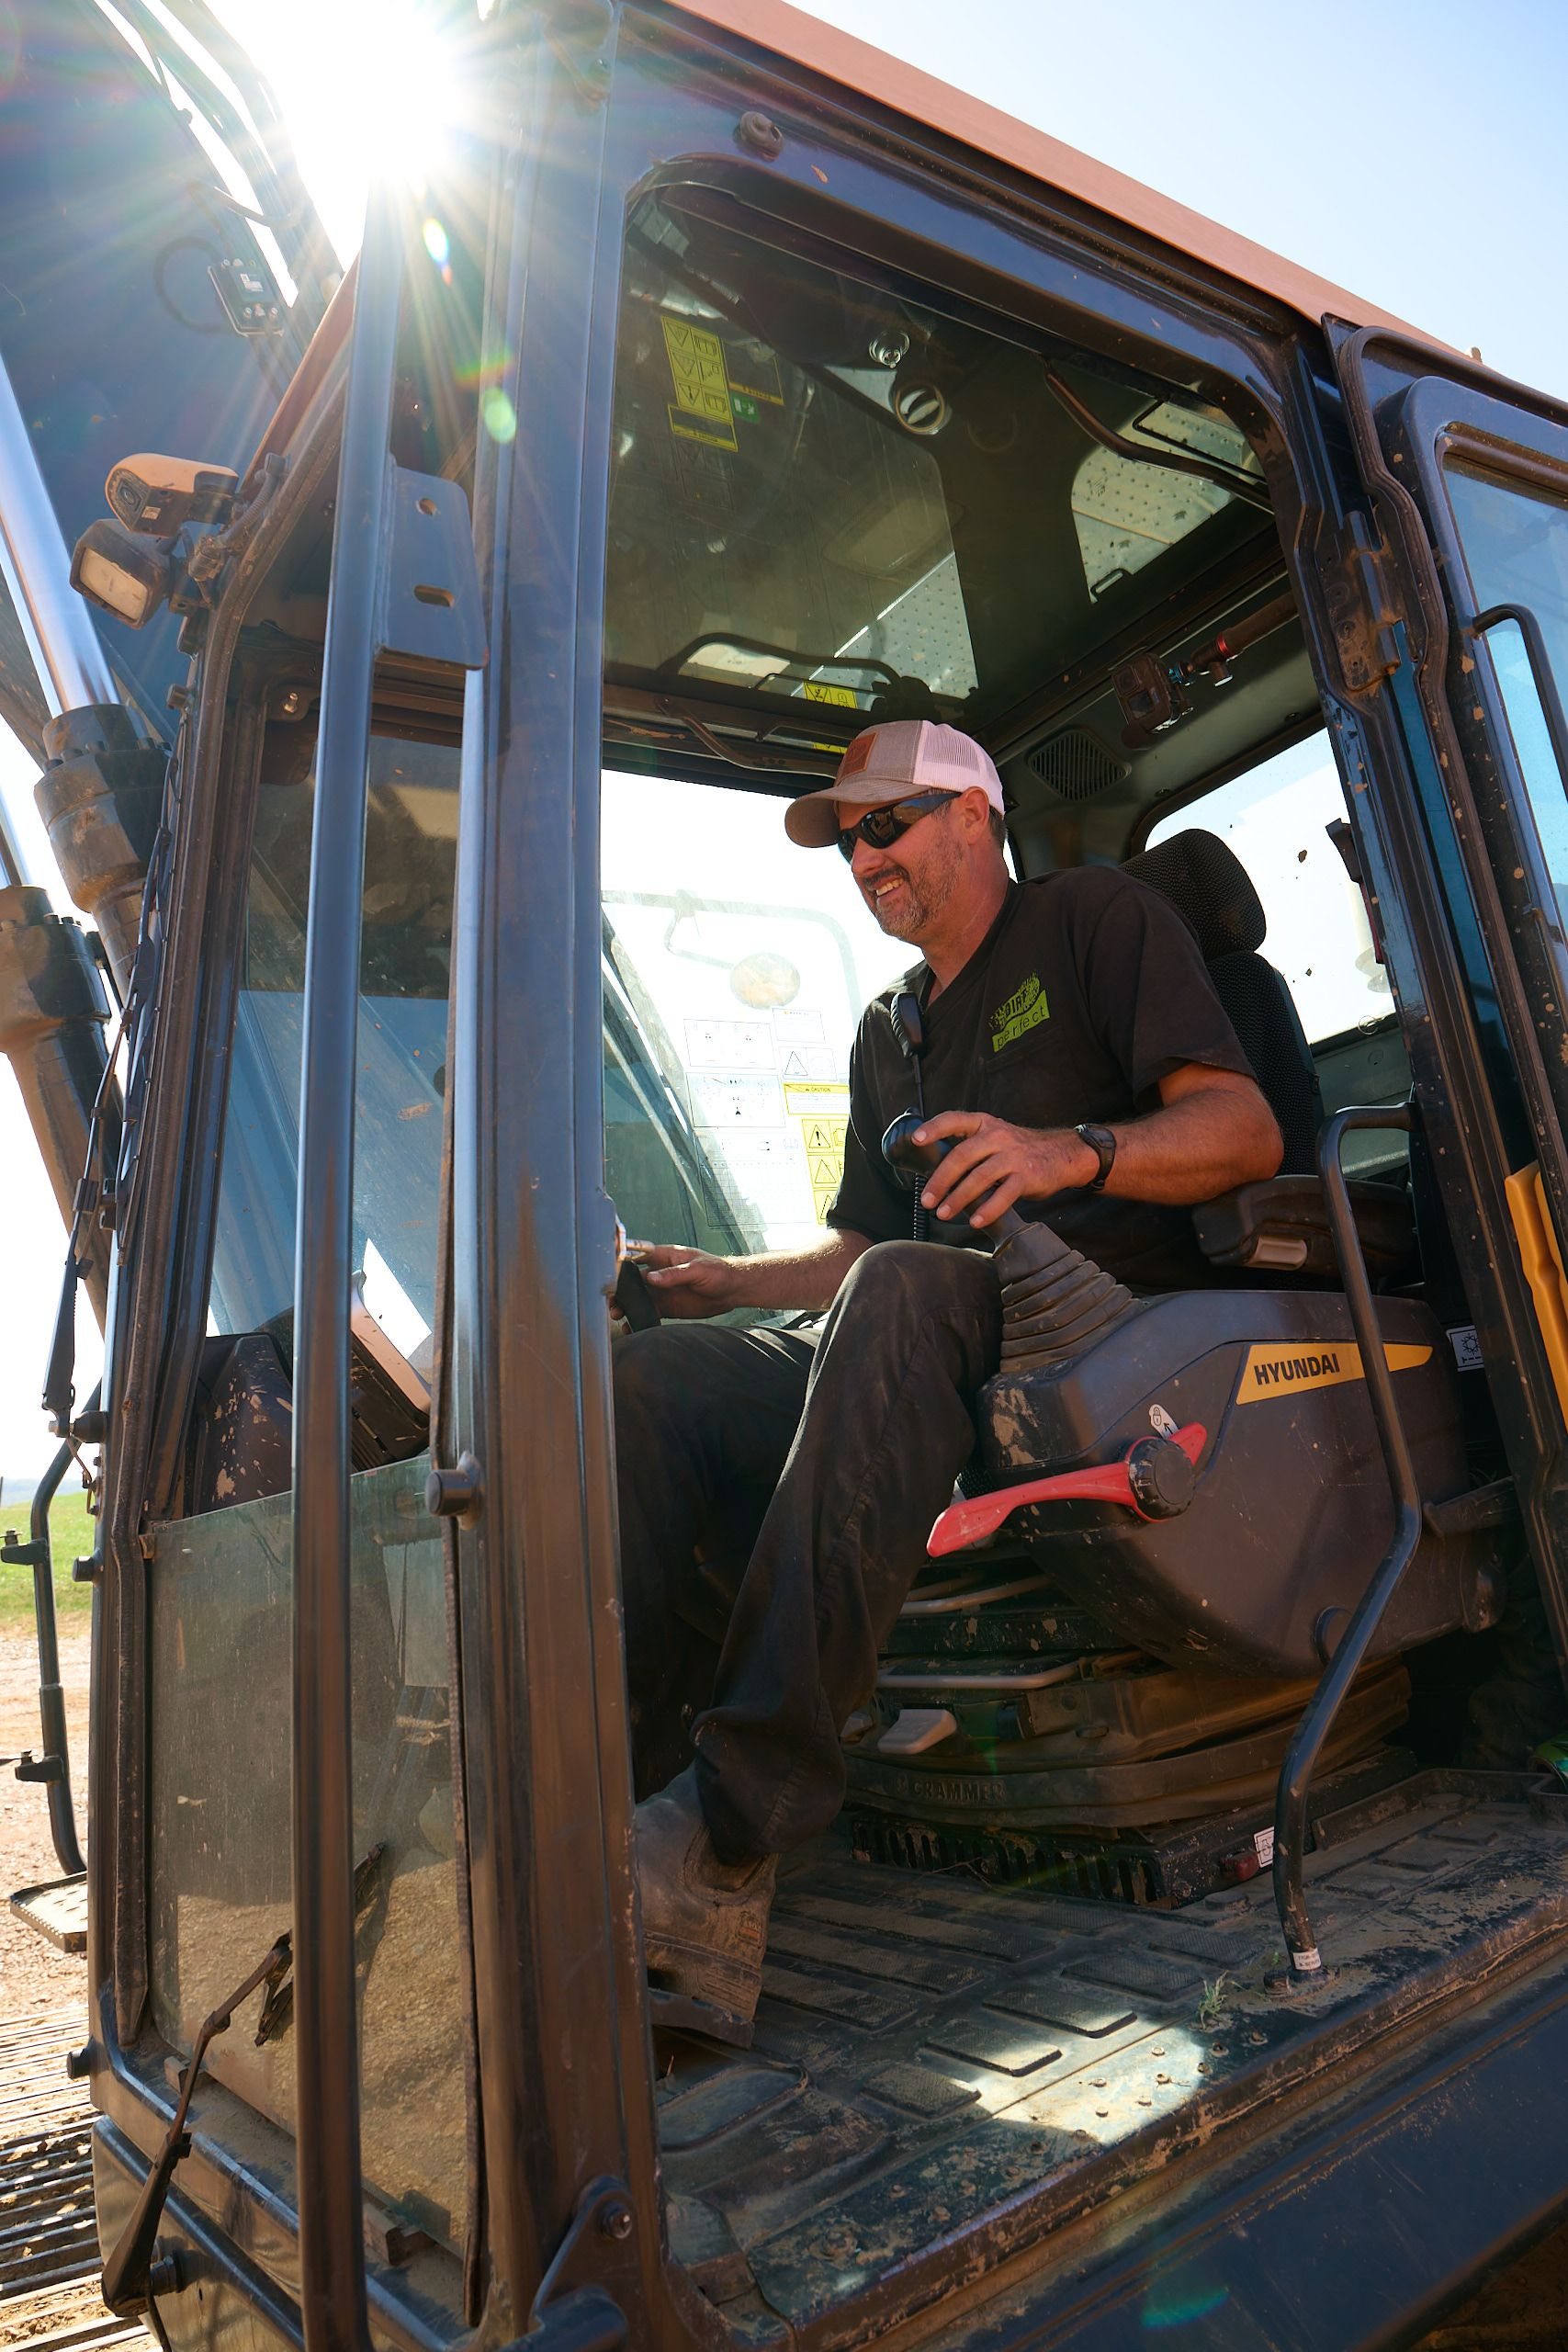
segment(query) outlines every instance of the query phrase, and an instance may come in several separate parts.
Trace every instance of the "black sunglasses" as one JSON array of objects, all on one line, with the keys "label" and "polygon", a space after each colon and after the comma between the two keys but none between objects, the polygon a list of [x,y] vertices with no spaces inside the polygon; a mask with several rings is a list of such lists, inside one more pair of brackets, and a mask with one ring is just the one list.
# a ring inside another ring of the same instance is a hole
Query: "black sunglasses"
[{"label": "black sunglasses", "polygon": [[838,847],[846,860],[852,860],[857,839],[874,848],[887,848],[922,817],[939,806],[960,797],[948,790],[932,789],[873,810],[838,832]]}]

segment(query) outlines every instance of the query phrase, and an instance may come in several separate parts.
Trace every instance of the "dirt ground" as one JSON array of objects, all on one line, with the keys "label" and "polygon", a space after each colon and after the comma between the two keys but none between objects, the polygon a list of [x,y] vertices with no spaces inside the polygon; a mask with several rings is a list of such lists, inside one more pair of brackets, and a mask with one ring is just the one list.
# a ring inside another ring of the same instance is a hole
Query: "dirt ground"
[{"label": "dirt ground", "polygon": [[[0,2011],[6,2017],[85,2000],[85,1960],[58,1952],[12,1914],[7,1901],[0,1910]],[[40,1784],[17,1782],[9,1763],[0,1764],[0,1898],[25,1885],[57,1879],[62,1872],[51,1841],[45,1790]],[[30,1633],[0,1628],[0,1758],[39,1747],[36,1652]],[[86,1625],[64,1623],[59,1633],[62,1679],[67,1696],[68,1736],[79,1833],[85,1839],[89,1637]]]}]

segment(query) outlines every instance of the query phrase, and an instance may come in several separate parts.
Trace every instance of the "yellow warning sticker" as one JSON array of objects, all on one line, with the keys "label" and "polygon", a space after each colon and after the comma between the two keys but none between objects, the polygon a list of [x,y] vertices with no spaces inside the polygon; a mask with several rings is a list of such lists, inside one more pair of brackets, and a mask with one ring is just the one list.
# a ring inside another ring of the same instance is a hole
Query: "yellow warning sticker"
[{"label": "yellow warning sticker", "polygon": [[855,693],[847,687],[809,679],[803,685],[800,691],[805,699],[852,708],[857,707]]},{"label": "yellow warning sticker", "polygon": [[671,433],[735,452],[738,447],[734,413],[722,343],[716,334],[667,314],[661,314],[661,326],[676,396],[668,412]]},{"label": "yellow warning sticker", "polygon": [[791,1083],[786,1080],[784,1089],[786,1111],[791,1116],[805,1117],[818,1115],[841,1122],[847,1118],[849,1089],[846,1082],[821,1082]]},{"label": "yellow warning sticker", "polygon": [[[1303,1345],[1256,1344],[1249,1349],[1237,1390],[1238,1405],[1364,1379],[1360,1350],[1353,1344],[1307,1342]],[[1428,1361],[1433,1351],[1429,1346],[1384,1344],[1384,1355],[1391,1372],[1418,1368]]]},{"label": "yellow warning sticker", "polygon": [[805,1150],[817,1221],[822,1223],[841,1182],[848,1116],[810,1114],[796,1118]]}]

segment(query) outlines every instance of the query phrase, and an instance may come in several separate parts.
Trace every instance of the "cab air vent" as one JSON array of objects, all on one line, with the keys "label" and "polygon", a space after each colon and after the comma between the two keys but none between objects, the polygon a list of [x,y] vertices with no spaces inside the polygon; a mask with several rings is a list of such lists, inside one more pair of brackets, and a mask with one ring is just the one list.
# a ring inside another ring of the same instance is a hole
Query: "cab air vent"
[{"label": "cab air vent", "polygon": [[1122,779],[1129,772],[1126,763],[1112,754],[1099,740],[1081,728],[1066,729],[1027,754],[1027,765],[1039,779],[1070,802],[1087,800]]}]

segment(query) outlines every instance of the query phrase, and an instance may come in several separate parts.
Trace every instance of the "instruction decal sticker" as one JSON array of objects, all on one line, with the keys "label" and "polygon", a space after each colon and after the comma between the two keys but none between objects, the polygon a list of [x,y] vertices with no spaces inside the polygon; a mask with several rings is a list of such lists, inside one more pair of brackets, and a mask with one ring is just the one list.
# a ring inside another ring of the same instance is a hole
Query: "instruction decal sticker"
[{"label": "instruction decal sticker", "polygon": [[667,313],[661,313],[660,322],[676,398],[668,410],[671,431],[680,437],[697,440],[735,453],[738,447],[734,411],[722,343],[716,334]]}]

